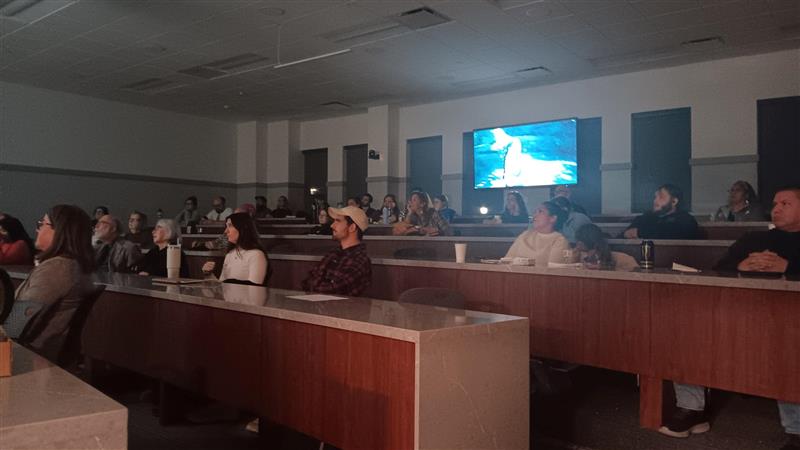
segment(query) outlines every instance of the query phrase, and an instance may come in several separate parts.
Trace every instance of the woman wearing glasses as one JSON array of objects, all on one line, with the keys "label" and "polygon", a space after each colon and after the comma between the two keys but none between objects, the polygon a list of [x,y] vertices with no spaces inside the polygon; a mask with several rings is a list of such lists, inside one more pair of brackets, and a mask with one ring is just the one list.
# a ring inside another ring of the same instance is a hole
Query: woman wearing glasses
[{"label": "woman wearing glasses", "polygon": [[94,267],[93,249],[91,245],[90,222],[89,216],[79,207],[68,205],[56,205],[37,224],[37,233],[35,246],[40,252],[37,258],[38,264],[16,291],[16,302],[30,301],[43,304],[43,312],[55,305],[55,309],[33,317],[18,341],[51,361],[57,362],[58,355],[69,330],[69,323],[85,296],[94,290],[90,275]]},{"label": "woman wearing glasses", "polygon": [[733,183],[729,190],[728,203],[720,207],[714,216],[714,221],[761,221],[768,220],[767,216],[759,204],[757,195],[753,187],[747,181],[739,180]]}]

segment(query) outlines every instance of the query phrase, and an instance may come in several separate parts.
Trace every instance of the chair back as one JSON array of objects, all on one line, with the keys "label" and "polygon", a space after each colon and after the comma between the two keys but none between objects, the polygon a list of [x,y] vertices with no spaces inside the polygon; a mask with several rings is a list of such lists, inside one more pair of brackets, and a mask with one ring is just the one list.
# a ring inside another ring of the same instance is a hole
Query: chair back
[{"label": "chair back", "polygon": [[2,324],[8,336],[13,339],[19,339],[29,322],[40,313],[40,311],[44,308],[45,304],[41,302],[29,300],[13,301],[13,306],[10,310],[6,320]]},{"label": "chair back", "polygon": [[4,323],[7,317],[10,315],[15,299],[14,287],[10,277],[6,271],[0,268],[0,325]]},{"label": "chair back", "polygon": [[404,303],[424,304],[426,305],[444,307],[456,309],[464,309],[465,305],[465,296],[461,293],[452,289],[431,287],[420,287],[407,290],[400,294],[398,301]]},{"label": "chair back", "polygon": [[70,321],[69,329],[61,351],[59,352],[57,364],[62,367],[66,367],[78,360],[82,353],[82,343],[81,338],[83,329],[88,318],[96,302],[105,289],[105,285],[95,285],[95,289],[86,295]]}]

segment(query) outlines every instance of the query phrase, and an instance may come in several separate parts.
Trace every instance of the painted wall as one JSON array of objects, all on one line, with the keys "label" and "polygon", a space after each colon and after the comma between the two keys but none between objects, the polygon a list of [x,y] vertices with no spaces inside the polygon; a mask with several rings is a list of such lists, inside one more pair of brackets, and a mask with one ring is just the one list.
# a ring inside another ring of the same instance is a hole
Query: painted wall
[{"label": "painted wall", "polygon": [[[391,176],[406,177],[406,140],[432,136],[443,136],[443,175],[460,173],[462,165],[462,133],[473,129],[497,125],[539,121],[570,117],[602,117],[603,165],[629,163],[631,159],[631,137],[630,117],[632,113],[688,106],[692,108],[692,159],[700,159],[757,154],[756,100],[800,94],[800,50],[784,51],[597,78],[515,91],[399,108],[397,158],[399,163],[388,169]],[[301,142],[305,148],[341,146],[342,142],[352,144],[364,133],[369,121],[360,116],[301,123]],[[694,209],[704,212],[725,201],[728,186],[739,176],[757,183],[755,164],[732,163],[729,172],[723,159],[720,170],[702,170],[715,180],[695,184],[693,195]],[[607,213],[627,213],[630,207],[630,170],[615,170],[603,174],[603,210]],[[450,179],[446,185],[456,208],[460,208],[460,188]],[[548,197],[543,189],[524,190],[532,202]],[[334,151],[329,160],[330,170],[341,166]],[[341,124],[347,124],[351,127],[346,131]]]}]

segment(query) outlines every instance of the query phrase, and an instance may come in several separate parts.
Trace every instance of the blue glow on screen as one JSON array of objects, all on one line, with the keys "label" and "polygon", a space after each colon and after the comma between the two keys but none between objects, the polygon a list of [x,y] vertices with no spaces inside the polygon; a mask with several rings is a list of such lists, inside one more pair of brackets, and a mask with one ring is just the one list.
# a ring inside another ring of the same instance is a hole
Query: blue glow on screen
[{"label": "blue glow on screen", "polygon": [[578,184],[577,163],[576,118],[556,121],[477,130],[473,131],[474,147],[474,185],[475,189],[535,186],[545,186],[559,184]]}]

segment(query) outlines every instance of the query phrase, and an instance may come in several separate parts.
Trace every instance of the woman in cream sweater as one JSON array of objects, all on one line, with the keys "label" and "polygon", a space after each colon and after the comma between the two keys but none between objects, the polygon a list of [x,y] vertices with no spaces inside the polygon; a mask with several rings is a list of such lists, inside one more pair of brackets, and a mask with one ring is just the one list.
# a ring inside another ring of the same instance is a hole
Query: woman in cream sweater
[{"label": "woman in cream sweater", "polygon": [[547,267],[549,262],[563,263],[568,261],[564,261],[564,251],[570,248],[569,243],[559,231],[566,218],[566,213],[554,203],[546,201],[537,208],[534,213],[532,228],[524,232],[516,239],[507,253],[505,257],[519,257],[535,259],[535,265],[539,267]]}]

